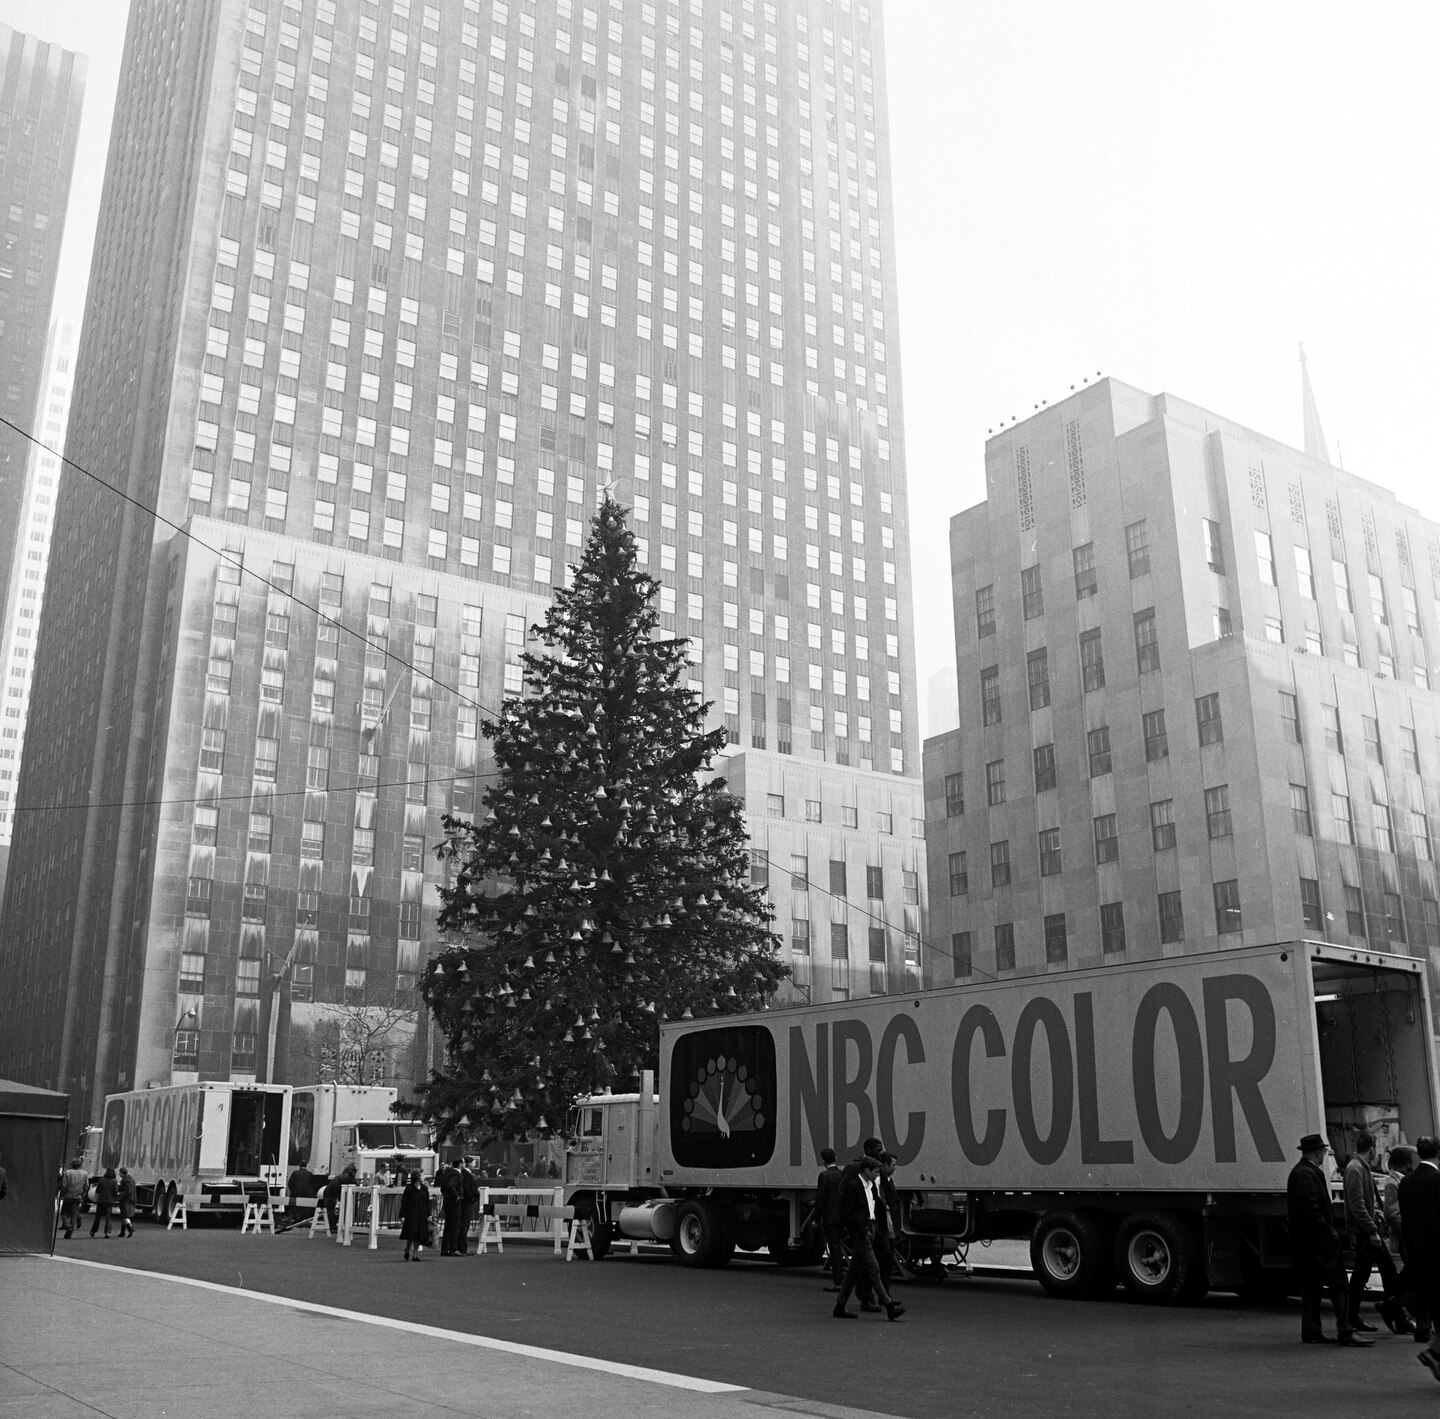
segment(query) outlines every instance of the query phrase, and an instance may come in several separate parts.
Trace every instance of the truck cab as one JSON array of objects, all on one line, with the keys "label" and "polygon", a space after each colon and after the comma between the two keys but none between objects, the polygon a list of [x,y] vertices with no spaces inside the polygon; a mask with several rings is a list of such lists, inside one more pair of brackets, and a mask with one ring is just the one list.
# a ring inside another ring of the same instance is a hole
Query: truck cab
[{"label": "truck cab", "polygon": [[643,1188],[657,1186],[654,1163],[659,1099],[653,1092],[596,1095],[585,1098],[573,1109],[570,1132],[572,1141],[566,1151],[563,1180],[565,1187]]},{"label": "truck cab", "polygon": [[400,1122],[389,1119],[369,1121],[361,1120],[335,1124],[332,1133],[328,1173],[333,1176],[353,1165],[360,1181],[367,1182],[383,1176],[407,1175],[412,1171],[419,1171],[425,1177],[433,1176],[437,1166],[437,1154],[430,1144],[427,1130],[423,1124]]}]

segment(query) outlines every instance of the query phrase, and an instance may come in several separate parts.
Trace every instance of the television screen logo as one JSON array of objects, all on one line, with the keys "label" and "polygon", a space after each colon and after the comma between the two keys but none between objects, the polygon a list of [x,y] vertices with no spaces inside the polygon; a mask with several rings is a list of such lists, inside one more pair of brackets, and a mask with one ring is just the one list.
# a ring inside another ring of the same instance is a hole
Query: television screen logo
[{"label": "television screen logo", "polygon": [[777,1086],[776,1052],[772,1036],[766,1027],[749,1025],[702,1030],[682,1036],[673,1046],[670,1077],[670,1124],[672,1152],[682,1166],[709,1168],[738,1168],[764,1165],[773,1155],[776,1136],[775,1105]]}]

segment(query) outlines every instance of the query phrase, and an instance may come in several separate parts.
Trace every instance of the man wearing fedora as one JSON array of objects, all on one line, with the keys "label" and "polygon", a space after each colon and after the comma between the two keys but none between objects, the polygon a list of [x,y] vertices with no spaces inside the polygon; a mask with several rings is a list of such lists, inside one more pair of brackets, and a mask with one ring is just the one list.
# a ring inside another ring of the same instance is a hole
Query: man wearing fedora
[{"label": "man wearing fedora", "polygon": [[[1308,1344],[1337,1343],[1342,1346],[1367,1347],[1375,1343],[1368,1337],[1356,1334],[1346,1292],[1347,1280],[1341,1257],[1341,1239],[1335,1223],[1328,1181],[1322,1165],[1329,1148],[1324,1136],[1314,1133],[1303,1136],[1298,1146],[1302,1156],[1291,1171],[1287,1185],[1287,1210],[1293,1263],[1301,1283],[1301,1340]],[[1328,1291],[1336,1319],[1337,1335],[1331,1338],[1322,1329],[1322,1296]]]}]

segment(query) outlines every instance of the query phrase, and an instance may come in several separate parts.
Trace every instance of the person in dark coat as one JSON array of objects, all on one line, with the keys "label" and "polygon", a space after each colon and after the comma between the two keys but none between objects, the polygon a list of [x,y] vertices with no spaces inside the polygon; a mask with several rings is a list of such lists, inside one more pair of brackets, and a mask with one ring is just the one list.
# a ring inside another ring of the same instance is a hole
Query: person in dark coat
[{"label": "person in dark coat", "polygon": [[[1337,1343],[1344,1346],[1369,1347],[1375,1342],[1354,1332],[1346,1290],[1347,1278],[1341,1258],[1341,1239],[1336,1227],[1329,1185],[1322,1163],[1330,1148],[1321,1134],[1303,1136],[1298,1146],[1302,1155],[1287,1180],[1287,1214],[1293,1263],[1301,1283],[1301,1340],[1308,1344]],[[1322,1295],[1328,1290],[1339,1332],[1333,1339],[1322,1331]]]},{"label": "person in dark coat", "polygon": [[463,1186],[460,1172],[452,1163],[448,1163],[437,1173],[436,1182],[440,1190],[443,1210],[443,1232],[441,1244],[441,1256],[459,1255],[458,1246]]},{"label": "person in dark coat", "polygon": [[117,1188],[117,1197],[120,1222],[120,1238],[133,1236],[135,1230],[133,1220],[136,1208],[137,1189],[133,1178],[125,1167],[119,1169]]},{"label": "person in dark coat", "polygon": [[401,1238],[405,1245],[403,1259],[418,1261],[425,1245],[429,1243],[431,1201],[429,1191],[421,1182],[419,1171],[412,1171],[400,1201]]},{"label": "person in dark coat", "polygon": [[462,1256],[468,1254],[468,1234],[473,1223],[480,1196],[479,1184],[467,1160],[462,1159],[459,1169],[461,1182],[460,1207],[457,1241],[457,1253]]},{"label": "person in dark coat", "polygon": [[59,1185],[61,1201],[61,1226],[64,1230],[64,1236],[69,1239],[80,1222],[80,1213],[89,1189],[89,1177],[84,1171],[81,1157],[72,1158],[68,1167],[62,1171]]},{"label": "person in dark coat", "polygon": [[883,1204],[879,1197],[880,1158],[870,1154],[865,1154],[843,1172],[841,1190],[842,1220],[851,1249],[851,1260],[833,1312],[835,1318],[856,1318],[856,1313],[846,1309],[850,1294],[864,1278],[869,1290],[882,1304],[890,1320],[897,1320],[905,1314],[905,1308],[890,1296],[881,1277],[874,1249],[874,1238],[879,1227],[883,1225]]},{"label": "person in dark coat", "polygon": [[826,1146],[820,1153],[822,1168],[816,1179],[815,1200],[806,1225],[817,1225],[824,1235],[832,1284],[827,1287],[826,1291],[839,1292],[842,1286],[846,1264],[841,1223],[840,1192],[842,1171],[837,1164],[835,1150]]},{"label": "person in dark coat", "polygon": [[91,1238],[95,1237],[103,1220],[104,1226],[104,1239],[111,1238],[111,1216],[117,1200],[117,1183],[115,1169],[109,1168],[97,1182],[95,1188],[95,1215],[90,1232]]},{"label": "person in dark coat", "polygon": [[332,1235],[338,1234],[338,1216],[342,1187],[356,1183],[357,1171],[355,1165],[349,1165],[342,1173],[328,1181],[321,1194],[321,1202],[324,1207]]},{"label": "person in dark coat", "polygon": [[1405,1268],[1410,1294],[1423,1303],[1431,1335],[1430,1343],[1417,1357],[1440,1382],[1440,1141],[1426,1134],[1415,1141],[1418,1165],[1400,1181],[1397,1191],[1402,1228]]}]

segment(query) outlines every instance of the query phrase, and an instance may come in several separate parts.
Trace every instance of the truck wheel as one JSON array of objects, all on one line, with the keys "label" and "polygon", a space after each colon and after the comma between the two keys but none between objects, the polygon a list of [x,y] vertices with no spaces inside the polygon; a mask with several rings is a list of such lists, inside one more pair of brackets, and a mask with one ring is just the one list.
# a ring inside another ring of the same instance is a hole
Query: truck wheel
[{"label": "truck wheel", "polygon": [[728,1213],[720,1206],[705,1199],[685,1203],[679,1210],[675,1243],[682,1264],[694,1268],[714,1268],[727,1264],[733,1255],[735,1243]]},{"label": "truck wheel", "polygon": [[1098,1219],[1087,1212],[1056,1211],[1044,1214],[1031,1237],[1030,1254],[1035,1275],[1044,1289],[1057,1298],[1074,1299],[1103,1294],[1113,1288],[1114,1278],[1105,1231]]},{"label": "truck wheel", "polygon": [[1140,1212],[1127,1217],[1118,1230],[1115,1246],[1115,1265],[1125,1289],[1134,1300],[1151,1304],[1186,1304],[1199,1298],[1208,1288],[1201,1249],[1192,1227],[1179,1215],[1166,1212]]},{"label": "truck wheel", "polygon": [[167,1223],[176,1206],[178,1193],[173,1182],[166,1186],[164,1205],[164,1217]]},{"label": "truck wheel", "polygon": [[154,1221],[163,1226],[169,1221],[169,1208],[164,1180],[157,1180],[154,1186],[152,1197],[151,1212]]}]

